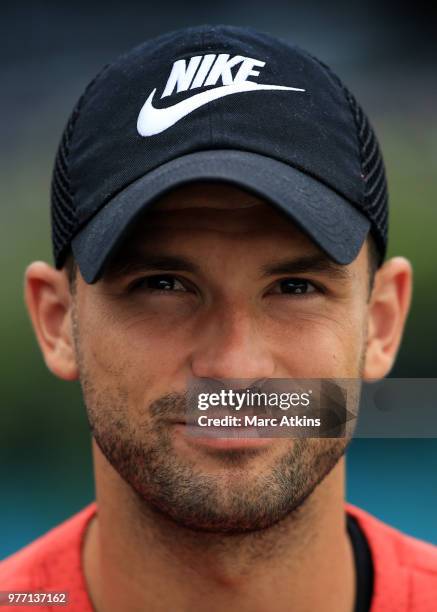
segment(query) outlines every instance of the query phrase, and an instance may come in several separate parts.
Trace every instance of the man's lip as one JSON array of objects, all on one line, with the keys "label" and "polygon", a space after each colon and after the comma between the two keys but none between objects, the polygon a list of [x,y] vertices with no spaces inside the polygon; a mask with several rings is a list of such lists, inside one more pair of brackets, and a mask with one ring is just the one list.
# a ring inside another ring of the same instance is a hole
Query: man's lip
[{"label": "man's lip", "polygon": [[213,425],[201,426],[195,421],[179,421],[172,424],[182,430],[184,434],[190,438],[216,438],[241,439],[268,438],[271,432],[271,428],[267,426],[266,427],[241,424],[237,426],[227,425],[221,425],[215,426]]},{"label": "man's lip", "polygon": [[[263,429],[259,427],[249,426],[242,424],[239,426],[216,426],[212,425],[200,426],[197,421],[197,419],[193,420],[179,421],[173,421],[169,423],[172,425],[183,425],[189,427],[198,428],[203,430],[208,429],[218,430],[227,429],[239,429],[243,430],[248,429]],[[211,417],[212,418],[223,418],[223,415],[219,416]]]},{"label": "man's lip", "polygon": [[188,416],[170,420],[170,424],[193,424],[197,423],[197,419],[201,416],[205,416],[209,419],[222,419],[226,417],[252,417],[257,416],[261,418],[267,416],[255,411],[243,410],[242,411],[224,412],[225,411],[217,412],[208,411],[206,412],[201,412],[193,414],[188,414]]},{"label": "man's lip", "polygon": [[263,447],[272,443],[273,439],[266,436],[259,436],[259,428],[253,427],[203,427],[195,425],[191,428],[184,422],[174,422],[175,431],[179,432],[190,445],[214,448],[220,450],[245,449]]}]

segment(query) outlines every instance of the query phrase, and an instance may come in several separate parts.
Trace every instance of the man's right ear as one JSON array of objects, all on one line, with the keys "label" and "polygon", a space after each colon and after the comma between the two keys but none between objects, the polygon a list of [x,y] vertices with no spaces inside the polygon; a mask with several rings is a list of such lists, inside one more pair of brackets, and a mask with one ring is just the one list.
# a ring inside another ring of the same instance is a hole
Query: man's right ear
[{"label": "man's right ear", "polygon": [[69,381],[78,379],[78,370],[72,330],[72,297],[67,276],[65,271],[56,269],[43,261],[36,261],[28,266],[25,273],[25,300],[38,342],[44,357],[47,366],[51,372],[60,378]]}]

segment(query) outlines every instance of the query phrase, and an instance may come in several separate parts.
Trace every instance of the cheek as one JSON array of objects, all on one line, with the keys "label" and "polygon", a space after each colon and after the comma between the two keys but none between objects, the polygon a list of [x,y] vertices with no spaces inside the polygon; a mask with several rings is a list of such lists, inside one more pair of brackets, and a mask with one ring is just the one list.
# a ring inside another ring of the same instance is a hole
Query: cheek
[{"label": "cheek", "polygon": [[[102,303],[85,308],[81,329],[81,344],[88,371],[101,386],[110,389],[114,384],[138,400],[146,395],[149,400],[162,394],[163,389],[181,390],[184,386],[192,353],[201,341],[205,340],[205,321],[189,301],[171,302],[161,300],[158,307],[133,307],[128,309]],[[355,377],[359,375],[359,365],[365,339],[366,320],[364,304],[348,302],[301,308],[286,308],[277,301],[252,312],[254,337],[270,354],[276,365],[275,376],[308,378],[331,377]],[[211,320],[206,327],[211,328]]]},{"label": "cheek", "polygon": [[271,324],[269,332],[270,344],[275,355],[277,362],[281,364],[281,369],[287,372],[286,376],[307,378],[338,377],[358,377],[360,362],[365,339],[365,317],[362,308],[357,308],[352,316],[349,309],[341,310],[331,313],[298,313],[284,325]]},{"label": "cheek", "polygon": [[80,327],[80,344],[83,364],[87,378],[92,377],[94,385],[101,390],[110,393],[112,389],[127,396],[135,404],[153,399],[162,394],[163,387],[175,389],[177,385],[177,374],[184,359],[182,348],[187,346],[186,325],[177,325],[161,312],[145,312],[140,310],[128,312],[120,312],[115,308],[110,309],[100,305],[83,312]]}]

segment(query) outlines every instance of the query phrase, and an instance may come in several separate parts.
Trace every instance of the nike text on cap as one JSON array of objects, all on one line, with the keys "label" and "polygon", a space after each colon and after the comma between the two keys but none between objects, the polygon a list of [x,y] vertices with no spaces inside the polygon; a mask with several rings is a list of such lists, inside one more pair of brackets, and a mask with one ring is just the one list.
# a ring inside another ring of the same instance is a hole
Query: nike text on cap
[{"label": "nike text on cap", "polygon": [[341,81],[322,63],[303,50],[247,28],[220,26],[202,26],[170,33],[140,45],[107,66],[90,83],[74,109],[63,134],[56,159],[52,184],[52,239],[56,266],[61,269],[71,248],[85,282],[92,283],[99,279],[107,262],[145,208],[171,188],[193,181],[226,181],[257,194],[285,212],[311,239],[337,263],[348,264],[356,257],[370,229],[383,260],[386,251],[388,210],[385,171],[377,140],[365,114]]}]

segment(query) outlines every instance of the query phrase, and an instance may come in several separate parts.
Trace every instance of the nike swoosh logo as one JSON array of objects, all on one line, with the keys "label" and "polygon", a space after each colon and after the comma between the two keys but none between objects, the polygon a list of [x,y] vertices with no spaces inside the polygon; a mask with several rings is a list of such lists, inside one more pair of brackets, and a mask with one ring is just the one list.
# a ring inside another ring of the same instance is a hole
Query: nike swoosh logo
[{"label": "nike swoosh logo", "polygon": [[137,129],[140,135],[146,137],[158,134],[164,131],[195,110],[208,103],[217,99],[233,94],[245,92],[265,90],[284,90],[300,92],[305,92],[305,89],[275,85],[265,85],[248,81],[240,83],[220,86],[215,88],[198,93],[169,107],[160,109],[153,106],[153,99],[156,92],[156,88],[152,91],[140,111],[137,122]]}]

